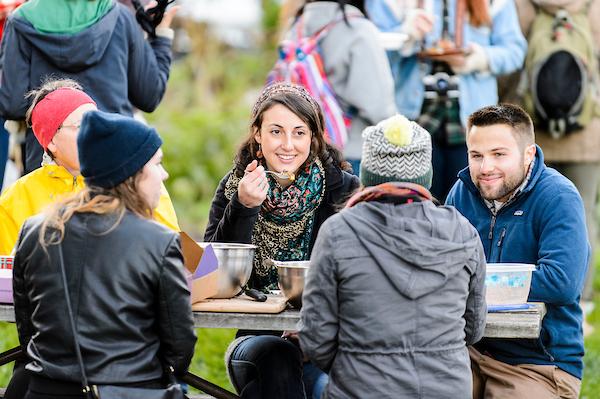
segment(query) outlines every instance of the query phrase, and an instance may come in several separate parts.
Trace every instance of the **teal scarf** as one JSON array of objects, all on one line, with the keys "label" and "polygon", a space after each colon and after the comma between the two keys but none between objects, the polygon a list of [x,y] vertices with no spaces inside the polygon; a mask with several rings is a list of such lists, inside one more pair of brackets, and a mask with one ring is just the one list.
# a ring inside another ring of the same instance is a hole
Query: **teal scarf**
[{"label": "teal scarf", "polygon": [[[257,245],[257,249],[255,253],[253,272],[248,284],[251,288],[255,288],[265,291],[278,288],[278,274],[277,267],[263,264],[265,260],[270,259],[282,261],[301,260],[309,260],[309,247],[314,227],[315,214],[323,199],[325,191],[325,175],[321,160],[317,159],[298,172],[295,182],[285,189],[268,173],[269,189],[267,197],[263,203],[253,230],[252,239],[252,244]],[[226,185],[225,196],[230,199],[237,189],[240,178],[232,174]]]}]

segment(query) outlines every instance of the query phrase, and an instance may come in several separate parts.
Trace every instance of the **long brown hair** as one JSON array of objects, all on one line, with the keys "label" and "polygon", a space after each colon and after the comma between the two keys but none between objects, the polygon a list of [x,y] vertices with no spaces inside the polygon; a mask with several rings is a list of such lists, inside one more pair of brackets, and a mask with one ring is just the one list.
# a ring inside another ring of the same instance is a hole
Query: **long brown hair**
[{"label": "long brown hair", "polygon": [[321,109],[315,110],[308,101],[292,93],[282,93],[271,96],[261,104],[255,116],[250,120],[247,138],[241,143],[235,156],[234,161],[235,165],[234,169],[237,177],[243,177],[245,168],[254,160],[260,160],[257,154],[259,149],[259,145],[255,138],[254,128],[260,130],[263,122],[264,113],[277,104],[281,104],[300,118],[308,127],[311,133],[311,154],[302,166],[303,167],[308,163],[312,161],[312,157],[317,156],[326,165],[333,163],[337,164],[344,170],[350,169],[350,165],[345,161],[342,152],[338,147],[326,142],[324,132],[325,120]]},{"label": "long brown hair", "polygon": [[42,225],[40,232],[39,240],[43,247],[59,244],[64,238],[66,224],[75,213],[83,213],[87,212],[99,215],[118,215],[116,222],[106,231],[101,234],[108,234],[119,225],[127,209],[138,216],[147,219],[154,219],[154,211],[148,203],[139,193],[137,186],[142,174],[142,168],[132,176],[116,186],[106,189],[95,186],[89,186],[69,198],[52,204],[46,211],[47,216]]}]

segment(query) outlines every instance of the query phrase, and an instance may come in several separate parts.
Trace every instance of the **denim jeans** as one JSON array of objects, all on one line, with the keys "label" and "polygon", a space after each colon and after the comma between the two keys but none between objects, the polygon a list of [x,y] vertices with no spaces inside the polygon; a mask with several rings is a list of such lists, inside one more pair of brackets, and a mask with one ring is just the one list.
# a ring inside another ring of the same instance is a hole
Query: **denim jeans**
[{"label": "denim jeans", "polygon": [[307,394],[307,399],[320,399],[322,393],[329,380],[328,375],[324,372],[309,362],[303,364],[303,380]]},{"label": "denim jeans", "polygon": [[[230,376],[234,385],[239,391],[240,396],[246,399],[278,399],[282,398],[291,399],[318,399],[318,396],[313,396],[313,392],[321,392],[327,382],[327,375],[309,363],[303,364],[300,350],[291,342],[280,337],[269,335],[262,335],[249,338],[239,344],[232,354],[230,366]],[[303,373],[303,368],[307,370],[306,374]]]}]

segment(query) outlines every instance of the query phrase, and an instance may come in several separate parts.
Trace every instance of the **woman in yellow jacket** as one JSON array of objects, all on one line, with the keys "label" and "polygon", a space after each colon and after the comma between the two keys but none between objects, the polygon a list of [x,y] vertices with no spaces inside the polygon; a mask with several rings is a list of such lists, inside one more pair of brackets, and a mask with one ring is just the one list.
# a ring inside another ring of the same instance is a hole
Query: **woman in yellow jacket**
[{"label": "woman in yellow jacket", "polygon": [[[27,113],[27,123],[32,126],[35,135],[45,151],[42,167],[22,177],[8,188],[0,197],[0,255],[10,254],[17,240],[20,228],[26,219],[43,211],[45,207],[66,195],[71,195],[85,187],[83,179],[79,172],[79,161],[76,141],[82,117],[85,112],[97,109],[95,102],[81,90],[81,86],[73,80],[67,79],[49,80],[38,90],[33,93],[35,97],[32,105]],[[155,212],[156,220],[174,229],[179,230],[176,214],[164,184],[159,205]]]}]

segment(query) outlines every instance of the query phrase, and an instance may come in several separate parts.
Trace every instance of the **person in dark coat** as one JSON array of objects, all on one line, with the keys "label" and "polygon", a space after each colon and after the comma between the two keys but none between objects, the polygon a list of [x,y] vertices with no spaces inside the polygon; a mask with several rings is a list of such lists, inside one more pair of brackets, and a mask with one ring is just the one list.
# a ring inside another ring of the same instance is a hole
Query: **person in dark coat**
[{"label": "person in dark coat", "polygon": [[[249,287],[265,291],[278,289],[277,267],[264,265],[263,261],[270,259],[282,261],[308,260],[320,226],[359,185],[358,178],[347,171],[349,167],[340,150],[325,141],[323,112],[318,104],[304,88],[290,83],[276,83],[265,90],[253,107],[248,138],[241,144],[236,155],[234,168],[220,182],[211,206],[204,240],[212,242],[250,243],[257,246]],[[226,361],[232,386],[244,397],[279,398],[311,398],[314,381],[327,376],[309,363],[302,363],[300,350],[289,340],[282,339],[281,332],[270,332],[265,335],[253,336],[245,332],[238,332],[238,337],[230,346]],[[275,176],[267,171],[281,173],[283,177]],[[293,339],[295,334],[286,333]]]},{"label": "person in dark coat", "polygon": [[[164,96],[170,71],[171,57],[171,46],[174,35],[170,25],[178,6],[165,13],[163,20],[157,27],[156,37],[146,39],[132,12],[125,5],[109,0],[86,1],[42,0],[29,0],[7,17],[0,50],[0,117],[8,120],[23,121],[32,99],[26,94],[40,86],[48,76],[75,79],[96,102],[99,110],[131,116],[135,107],[145,112],[153,112]],[[24,175],[41,166],[43,151],[32,131],[28,129],[26,134]]]},{"label": "person in dark coat", "polygon": [[[151,219],[160,199],[162,182],[169,176],[162,166],[162,139],[155,130],[129,117],[90,110],[84,114],[77,140],[82,174],[87,187],[73,196],[57,203],[46,212],[27,219],[21,230],[13,266],[13,291],[17,328],[21,347],[31,361],[26,367],[32,374],[25,399],[84,398],[71,323],[76,331],[87,377],[91,385],[115,385],[153,389],[166,388],[165,370],[171,370],[176,377],[184,376],[193,357],[196,335],[190,303],[190,294],[185,277],[180,237],[176,231]],[[72,308],[72,320],[69,313],[63,276],[67,284]]]}]

